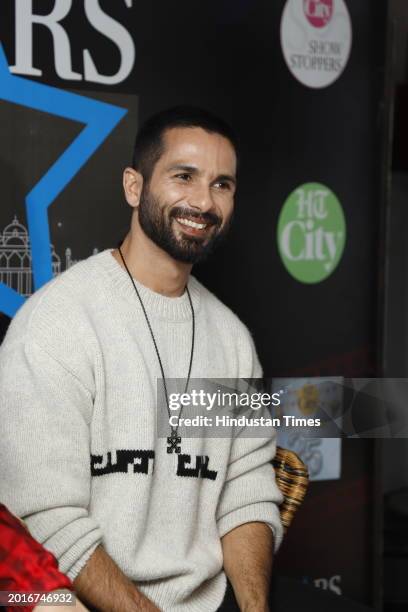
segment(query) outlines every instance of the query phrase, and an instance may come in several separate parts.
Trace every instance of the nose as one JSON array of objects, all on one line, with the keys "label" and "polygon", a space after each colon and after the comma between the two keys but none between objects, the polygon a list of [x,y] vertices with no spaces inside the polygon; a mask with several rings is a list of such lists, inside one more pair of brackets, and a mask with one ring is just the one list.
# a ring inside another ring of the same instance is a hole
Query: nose
[{"label": "nose", "polygon": [[211,191],[210,186],[206,185],[196,185],[194,192],[189,199],[189,205],[193,208],[203,213],[211,211],[214,207],[214,203]]}]

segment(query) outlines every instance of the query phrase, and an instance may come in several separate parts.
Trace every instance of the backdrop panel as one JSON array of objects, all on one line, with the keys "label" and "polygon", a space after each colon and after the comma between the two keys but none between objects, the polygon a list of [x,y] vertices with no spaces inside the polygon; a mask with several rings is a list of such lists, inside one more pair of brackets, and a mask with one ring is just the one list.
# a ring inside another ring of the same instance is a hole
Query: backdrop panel
[{"label": "backdrop panel", "polygon": [[[115,245],[129,224],[130,212],[121,193],[121,170],[130,161],[133,138],[138,124],[155,111],[179,103],[197,104],[219,113],[233,124],[241,139],[242,154],[234,224],[229,239],[214,258],[195,270],[195,274],[240,316],[253,333],[266,376],[375,376],[381,358],[377,351],[379,245],[381,206],[380,164],[387,2],[364,0],[221,0],[135,1],[3,0],[0,7],[0,39],[8,61],[0,65],[0,177],[3,189],[0,222],[0,335],[19,305],[34,288],[91,253]],[[315,482],[283,548],[276,567],[370,604],[374,599],[373,551],[377,549],[372,526],[375,503],[375,454],[371,441],[343,442],[340,480]],[[78,153],[57,179],[48,173],[55,163],[66,163],[65,153],[74,142]],[[91,123],[99,136],[85,146],[80,135]]]}]

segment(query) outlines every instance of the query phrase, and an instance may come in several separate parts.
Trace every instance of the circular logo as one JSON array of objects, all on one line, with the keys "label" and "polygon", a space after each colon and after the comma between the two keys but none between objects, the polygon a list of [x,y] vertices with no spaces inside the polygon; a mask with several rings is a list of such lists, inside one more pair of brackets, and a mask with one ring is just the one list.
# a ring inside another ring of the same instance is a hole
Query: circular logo
[{"label": "circular logo", "polygon": [[316,88],[327,87],[339,78],[346,66],[350,55],[352,40],[352,26],[347,7],[344,0],[287,0],[282,15],[280,33],[282,50],[285,61],[290,71],[297,80],[307,87]]},{"label": "circular logo", "polygon": [[337,266],[341,258],[344,248],[346,236],[346,226],[343,211],[340,203],[335,194],[325,185],[318,183],[307,183],[300,186],[291,193],[285,202],[279,217],[277,231],[278,248],[282,260],[289,273],[298,281],[311,284],[319,282],[330,276]]},{"label": "circular logo", "polygon": [[303,0],[304,13],[307,19],[312,26],[317,28],[321,28],[327,25],[331,19],[333,14],[333,0]]}]

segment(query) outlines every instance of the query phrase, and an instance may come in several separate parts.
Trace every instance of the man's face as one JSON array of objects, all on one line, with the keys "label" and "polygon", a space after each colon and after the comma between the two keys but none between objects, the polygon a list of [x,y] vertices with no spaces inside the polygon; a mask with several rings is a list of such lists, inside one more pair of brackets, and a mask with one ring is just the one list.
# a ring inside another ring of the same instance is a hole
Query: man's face
[{"label": "man's face", "polygon": [[155,165],[149,184],[143,186],[139,207],[139,222],[144,232],[152,241],[178,261],[189,263],[196,263],[206,257],[226,234],[233,210],[236,181],[236,156],[232,144],[221,135],[207,132],[200,128],[172,128],[163,134],[164,152]]}]

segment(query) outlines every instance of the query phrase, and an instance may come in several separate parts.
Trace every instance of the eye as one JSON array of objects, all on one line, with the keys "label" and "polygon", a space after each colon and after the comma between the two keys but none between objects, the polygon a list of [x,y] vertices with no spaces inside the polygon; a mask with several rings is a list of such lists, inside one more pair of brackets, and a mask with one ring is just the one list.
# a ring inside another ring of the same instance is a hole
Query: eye
[{"label": "eye", "polygon": [[231,188],[231,186],[229,182],[225,181],[219,181],[214,184],[214,185],[217,189],[226,190],[230,190]]},{"label": "eye", "polygon": [[175,175],[175,177],[187,182],[191,180],[192,178],[190,174],[186,173],[183,173]]}]

